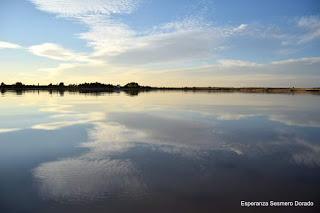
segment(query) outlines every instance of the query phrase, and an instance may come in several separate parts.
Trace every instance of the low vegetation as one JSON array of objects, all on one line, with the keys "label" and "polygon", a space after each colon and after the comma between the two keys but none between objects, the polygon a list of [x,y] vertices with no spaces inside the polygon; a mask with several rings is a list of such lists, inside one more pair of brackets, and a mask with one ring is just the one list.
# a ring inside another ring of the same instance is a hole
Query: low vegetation
[{"label": "low vegetation", "polygon": [[47,85],[26,85],[21,82],[17,82],[14,84],[6,84],[2,82],[0,86],[1,93],[8,91],[15,91],[19,92],[26,91],[35,91],[46,90],[50,92],[55,91],[62,92],[66,91],[75,92],[113,92],[124,91],[132,95],[139,94],[137,93],[142,91],[161,90],[171,90],[190,91],[197,92],[195,91],[218,92],[234,92],[257,93],[305,93],[320,94],[320,88],[286,88],[264,87],[241,87],[237,88],[233,87],[158,87],[142,86],[135,82],[131,82],[123,86],[119,85],[106,84],[97,82],[92,83],[72,84],[66,85],[62,82],[55,84],[51,83]]}]

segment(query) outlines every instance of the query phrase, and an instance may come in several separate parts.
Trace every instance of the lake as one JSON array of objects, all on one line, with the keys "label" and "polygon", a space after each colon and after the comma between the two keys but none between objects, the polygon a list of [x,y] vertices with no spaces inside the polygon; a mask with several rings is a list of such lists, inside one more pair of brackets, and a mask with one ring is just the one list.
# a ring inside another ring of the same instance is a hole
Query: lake
[{"label": "lake", "polygon": [[0,95],[0,212],[8,213],[15,212],[159,212],[255,212],[259,211],[302,212],[319,212],[318,207],[241,207],[240,201],[312,201],[319,206],[320,188],[320,96],[314,95],[225,93],[191,92],[176,91],[143,92],[138,94],[114,93],[89,94],[73,93],[51,93],[43,91],[19,93],[7,92]]}]

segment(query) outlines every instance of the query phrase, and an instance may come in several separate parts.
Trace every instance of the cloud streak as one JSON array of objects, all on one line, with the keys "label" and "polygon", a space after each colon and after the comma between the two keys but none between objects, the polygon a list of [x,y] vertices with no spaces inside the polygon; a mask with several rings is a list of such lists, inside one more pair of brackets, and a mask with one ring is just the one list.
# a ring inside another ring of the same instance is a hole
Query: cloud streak
[{"label": "cloud streak", "polygon": [[320,17],[318,16],[306,16],[300,18],[297,23],[298,26],[306,31],[300,39],[298,43],[301,44],[307,43],[320,38]]},{"label": "cloud streak", "polygon": [[22,48],[20,45],[8,42],[2,41],[0,41],[0,49],[17,49]]},{"label": "cloud streak", "polygon": [[62,61],[88,61],[88,59],[85,55],[80,53],[76,53],[70,50],[66,49],[59,45],[52,43],[43,43],[45,44],[36,45],[29,47],[29,51],[35,55],[48,58],[50,59]]},{"label": "cloud streak", "polygon": [[38,9],[51,13],[54,13],[66,17],[77,17],[82,15],[91,14],[104,14],[108,15],[120,13],[129,13],[137,6],[138,0],[89,0],[91,1],[83,0],[71,0],[67,1],[61,0],[53,0],[49,1],[43,0],[31,0],[31,2],[35,4]]}]

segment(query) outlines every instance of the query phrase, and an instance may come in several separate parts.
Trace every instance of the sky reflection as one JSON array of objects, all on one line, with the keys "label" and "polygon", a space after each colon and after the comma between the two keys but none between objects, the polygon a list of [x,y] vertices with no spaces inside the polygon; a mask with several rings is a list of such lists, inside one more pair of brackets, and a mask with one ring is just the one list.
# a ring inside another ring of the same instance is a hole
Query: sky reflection
[{"label": "sky reflection", "polygon": [[[26,154],[27,149],[19,149],[23,140],[30,150],[28,172],[32,171],[32,178],[39,196],[46,201],[54,201],[62,204],[69,201],[75,207],[78,203],[117,202],[115,209],[126,204],[150,205],[148,206],[168,204],[167,208],[174,209],[175,203],[170,203],[172,199],[184,206],[191,202],[198,210],[200,205],[207,210],[213,207],[210,203],[215,200],[217,206],[223,205],[223,200],[230,200],[234,208],[238,207],[238,200],[251,198],[272,199],[314,199],[317,195],[315,186],[319,185],[320,150],[319,137],[320,139],[318,108],[320,100],[314,96],[231,94],[194,94],[178,93],[148,93],[132,97],[122,94],[95,97],[72,94],[67,94],[63,97],[49,97],[45,94],[34,95],[26,94],[22,95],[19,100],[9,96],[2,109],[10,109],[12,116],[20,117],[21,123],[5,122],[6,114],[0,114],[0,143],[1,153],[10,151],[11,155],[2,155],[2,171],[10,165],[3,162],[19,156],[18,161],[23,160],[21,153]],[[284,191],[277,194],[271,192],[281,187]],[[35,140],[42,143],[42,149]],[[270,95],[275,101],[270,103]],[[41,133],[41,138],[33,136]],[[31,152],[35,146],[39,150]],[[244,189],[250,185],[251,191]],[[108,210],[106,203],[102,209]],[[27,100],[33,96],[32,102]],[[284,108],[285,103],[291,104]],[[51,157],[45,157],[49,152]]]}]

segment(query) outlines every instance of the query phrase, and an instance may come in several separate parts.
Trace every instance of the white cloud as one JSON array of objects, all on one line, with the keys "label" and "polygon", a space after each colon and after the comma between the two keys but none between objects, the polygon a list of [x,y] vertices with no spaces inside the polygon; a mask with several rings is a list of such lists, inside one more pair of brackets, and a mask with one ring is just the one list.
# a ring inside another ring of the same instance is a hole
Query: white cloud
[{"label": "white cloud", "polygon": [[[105,1],[101,0],[88,3],[87,1],[71,1],[67,3],[57,0],[48,2],[43,0],[33,0],[39,9],[48,12],[54,13],[60,16],[65,16],[70,17],[86,25],[90,29],[86,32],[79,34],[79,38],[86,40],[89,46],[93,48],[92,56],[97,57],[112,65],[117,66],[154,64],[160,63],[165,64],[175,62],[179,63],[186,61],[211,58],[217,51],[221,51],[221,42],[231,36],[243,33],[247,28],[247,24],[241,24],[237,26],[216,27],[206,21],[200,17],[190,17],[156,26],[149,30],[142,32],[138,32],[132,29],[127,25],[114,18],[113,14],[131,13],[136,7],[139,1],[130,0],[122,1]],[[50,54],[50,58],[55,58],[61,60],[67,60],[74,58],[70,52],[62,51],[59,47],[58,51],[63,52],[62,57]],[[39,54],[48,56],[49,55],[48,54]]]},{"label": "white cloud", "polygon": [[80,38],[87,40],[90,46],[95,50],[94,55],[103,58],[111,64],[122,65],[134,65],[158,63],[164,63],[174,61],[188,60],[201,57],[204,58],[210,57],[216,50],[221,49],[220,45],[223,40],[229,37],[244,31],[247,26],[243,24],[235,27],[216,27],[211,24],[206,22],[200,18],[188,18],[172,22],[157,26],[154,26],[152,30],[141,32],[140,33],[133,30],[128,26],[124,24],[100,15],[89,15],[91,16],[81,17],[82,21],[89,26],[90,31],[80,34]]},{"label": "white cloud", "polygon": [[288,22],[287,21],[287,26],[281,26],[273,24],[269,24],[253,23],[249,25],[242,24],[233,30],[236,32],[241,32],[249,38],[258,39],[262,40],[257,45],[264,47],[264,49],[269,48],[266,46],[264,46],[264,41],[269,42],[273,41],[279,47],[278,53],[289,54],[297,52],[301,45],[312,42],[320,38],[320,16],[302,16],[304,17],[294,18]]},{"label": "white cloud", "polygon": [[298,21],[297,23],[299,27],[307,28],[312,29],[318,28],[320,24],[320,20],[318,16],[304,16],[306,17],[301,17]]},{"label": "white cloud", "polygon": [[[128,26],[120,22],[114,20],[112,15],[117,14],[131,13],[137,6],[140,0],[95,0],[91,1],[83,0],[73,0],[69,1],[55,0],[51,1],[39,0],[31,0],[40,10],[56,14],[59,16],[75,19],[74,20],[84,24],[89,28],[88,32],[85,32],[78,35],[80,39],[83,39],[87,41],[89,46],[94,49],[93,55],[113,54],[126,49],[126,46],[132,44],[132,40],[129,39],[134,33]],[[69,57],[70,59],[70,53],[63,51]],[[60,56],[59,59],[63,59]]]},{"label": "white cloud", "polygon": [[43,0],[31,0],[37,7],[39,9],[48,12],[57,14],[63,16],[72,17],[76,17],[80,15],[93,14],[105,14],[107,15],[119,13],[130,13],[136,6],[138,2],[137,0],[89,0],[91,1],[85,0],[67,0],[69,1],[61,0],[49,0],[51,1]]},{"label": "white cloud", "polygon": [[223,71],[234,71],[235,69],[239,70],[239,68],[245,68],[242,73],[251,73],[256,74],[261,73],[268,74],[295,73],[300,73],[302,69],[305,71],[304,74],[313,73],[317,73],[318,69],[320,65],[320,57],[306,57],[302,58],[295,58],[283,60],[273,61],[269,63],[256,63],[252,61],[239,60],[235,59],[222,59],[217,61],[219,62],[208,67],[218,68]]},{"label": "white cloud", "polygon": [[[51,43],[45,43],[43,44],[35,45],[28,48],[31,53],[38,56],[60,61],[71,62],[73,63],[65,63],[61,64],[56,68],[53,69],[69,69],[80,65],[83,64],[83,65],[88,64],[94,64],[98,65],[104,62],[94,59],[88,54],[75,52],[71,50],[65,48],[57,44]],[[45,68],[41,70],[52,70],[52,68]]]},{"label": "white cloud", "polygon": [[0,41],[0,49],[17,49],[22,48],[20,45],[8,42],[2,41]]},{"label": "white cloud", "polygon": [[3,133],[11,132],[21,130],[18,128],[0,128],[0,134]]},{"label": "white cloud", "polygon": [[195,29],[201,29],[212,28],[212,26],[204,21],[201,17],[196,17],[198,18],[193,17],[189,17],[184,19],[170,22],[159,26],[155,26],[154,28],[155,32],[159,31],[160,30],[162,32],[166,32],[185,31],[192,31]]},{"label": "white cloud", "polygon": [[320,63],[320,57],[305,57],[305,58],[289,59],[277,61],[272,62],[272,64],[276,65],[285,64],[295,64],[304,63],[309,64]]},{"label": "white cloud", "polygon": [[240,24],[239,26],[234,28],[233,31],[235,33],[240,32],[244,32],[248,27],[248,25],[246,24]]},{"label": "white cloud", "polygon": [[232,36],[237,35],[244,31],[246,27],[243,24],[235,27],[216,27],[200,19],[192,19],[188,18],[180,21],[171,22],[154,28],[152,31],[143,36],[132,38],[131,42],[135,43],[136,45],[114,56],[110,57],[110,62],[117,64],[130,64],[139,65],[159,63],[164,64],[170,62],[180,62],[178,63],[189,61],[204,60],[212,57],[219,51],[223,50],[222,45],[225,39],[227,39]]},{"label": "white cloud", "polygon": [[80,34],[79,38],[86,40],[88,43],[88,45],[94,49],[93,55],[97,56],[106,55],[112,55],[117,54],[124,51],[132,46],[137,45],[133,39],[134,39],[136,33],[132,30],[126,25],[122,23],[109,18],[105,16],[97,15],[88,15],[90,16],[80,17],[80,20],[89,27],[89,31]]},{"label": "white cloud", "polygon": [[191,59],[205,58],[210,56],[213,52],[215,45],[220,41],[209,31],[197,31],[193,31],[179,32],[155,35],[152,35],[142,38],[136,40],[141,43],[135,47],[129,49],[114,56],[110,57],[110,62],[116,64],[133,65],[140,65],[158,63],[165,63],[175,61],[181,61]]},{"label": "white cloud", "polygon": [[297,25],[298,26],[301,28],[306,30],[306,31],[301,37],[299,40],[300,45],[301,44],[309,42],[320,38],[320,17],[318,16],[304,16],[306,17],[302,17],[298,20]]},{"label": "white cloud", "polygon": [[[270,85],[282,83],[286,86],[300,82],[304,85],[313,74],[312,85],[316,85],[317,81],[319,61],[317,57],[309,58],[291,59],[261,64],[253,61],[229,58],[217,60],[220,53],[226,50],[226,46],[233,48],[239,43],[233,43],[233,38],[246,35],[245,45],[252,45],[251,39],[268,40],[278,44],[278,49],[263,43],[256,44],[265,51],[273,51],[287,54],[288,50],[296,52],[296,48],[303,43],[314,41],[318,37],[319,25],[319,17],[315,16],[303,17],[294,22],[297,31],[289,33],[276,26],[264,26],[257,24],[247,24],[243,23],[237,25],[217,26],[200,16],[191,16],[151,27],[149,30],[137,31],[118,19],[119,15],[131,13],[137,8],[139,1],[133,0],[95,0],[91,1],[79,0],[64,1],[60,0],[47,1],[43,0],[32,0],[38,9],[80,22],[89,29],[85,32],[78,34],[78,38],[85,40],[92,49],[92,53],[81,53],[70,50],[56,44],[47,43],[33,46],[28,49],[36,55],[64,62],[56,67],[41,69],[47,71],[59,73],[59,76],[67,76],[67,72],[71,75],[76,72],[79,79],[88,77],[92,79],[93,74],[99,72],[99,78],[105,70],[109,70],[109,80],[122,82],[120,77],[125,72],[129,73],[126,79],[144,80],[148,84],[155,83],[155,74],[150,74],[146,72],[152,70],[160,71],[168,76],[164,81],[168,84],[174,79],[181,79],[181,84],[190,85],[216,84],[217,81],[230,84],[234,86],[239,85],[239,81],[252,84]],[[278,50],[285,47],[286,51]],[[161,75],[158,80],[166,77]],[[87,71],[89,66],[91,71]],[[183,69],[187,67],[193,69]]]},{"label": "white cloud", "polygon": [[274,61],[268,64],[268,68],[267,72],[272,73],[282,73],[291,74],[297,78],[307,77],[313,75],[314,75],[314,79],[319,79],[319,75],[320,57],[305,57],[303,58],[298,58],[275,61]]},{"label": "white cloud", "polygon": [[222,59],[224,60],[219,60],[218,63],[219,64],[224,67],[252,67],[260,65],[254,62],[241,60],[226,59]]},{"label": "white cloud", "polygon": [[286,32],[277,27],[271,27],[265,29],[267,30],[260,29],[260,32],[256,33],[258,34],[263,34],[267,37],[277,39],[281,41],[282,46],[297,46],[312,42],[320,38],[320,17],[318,16],[302,16],[304,17],[296,18],[294,21],[294,26],[290,26],[296,30],[291,32]]},{"label": "white cloud", "polygon": [[79,61],[86,60],[86,57],[80,54],[74,52],[70,50],[66,49],[59,45],[51,43],[43,43],[45,44],[36,45],[29,47],[29,51],[35,55],[43,57],[46,57],[50,59],[64,61]]}]

